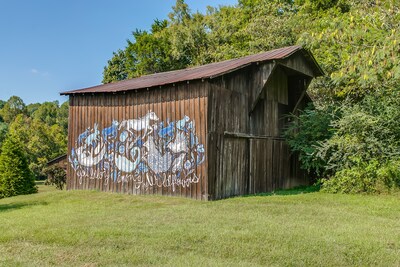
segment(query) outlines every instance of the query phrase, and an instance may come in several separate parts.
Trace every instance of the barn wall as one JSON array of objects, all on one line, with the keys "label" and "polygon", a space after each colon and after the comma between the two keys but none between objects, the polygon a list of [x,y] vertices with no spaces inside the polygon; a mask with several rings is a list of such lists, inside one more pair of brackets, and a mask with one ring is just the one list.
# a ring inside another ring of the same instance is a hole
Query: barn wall
[{"label": "barn wall", "polygon": [[208,115],[209,113],[209,133],[208,144],[210,148],[208,152],[209,176],[209,189],[210,199],[217,199],[237,195],[242,195],[247,193],[249,168],[248,163],[249,149],[248,140],[244,139],[232,138],[226,136],[225,132],[233,132],[248,133],[250,129],[249,118],[249,96],[254,85],[253,73],[254,67],[242,69],[232,74],[217,78],[210,81]]},{"label": "barn wall", "polygon": [[207,83],[200,82],[182,83],[172,86],[114,94],[95,94],[70,96],[69,140],[68,155],[69,159],[67,189],[94,189],[104,191],[134,194],[152,194],[182,196],[198,199],[207,199],[208,192],[207,177],[207,161],[206,157],[207,145]]},{"label": "barn wall", "polygon": [[[208,110],[209,116],[209,148],[216,148],[208,150],[209,166],[209,193],[211,199],[218,199],[231,196],[264,192],[301,185],[309,184],[309,179],[300,168],[297,155],[291,153],[287,144],[282,137],[283,131],[288,121],[286,115],[293,111],[294,106],[301,108],[305,107],[304,88],[304,75],[287,69],[283,66],[271,62],[266,64],[251,66],[220,78],[211,81]],[[291,62],[291,66],[301,66],[301,63]],[[297,103],[300,98],[303,100]]]}]

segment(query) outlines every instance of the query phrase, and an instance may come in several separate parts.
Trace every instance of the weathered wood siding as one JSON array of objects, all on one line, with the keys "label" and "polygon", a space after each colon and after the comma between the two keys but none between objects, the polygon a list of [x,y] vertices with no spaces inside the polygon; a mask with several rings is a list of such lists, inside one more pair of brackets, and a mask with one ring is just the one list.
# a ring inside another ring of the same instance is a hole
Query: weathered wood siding
[{"label": "weathered wood siding", "polygon": [[209,92],[208,121],[208,147],[216,149],[209,149],[208,154],[209,163],[208,178],[210,199],[217,199],[238,195],[266,192],[310,183],[309,179],[300,168],[297,155],[291,153],[287,144],[282,137],[283,132],[288,122],[287,115],[299,108],[303,108],[307,100],[305,96],[305,90],[311,78],[306,75],[310,72],[306,66],[303,70],[304,61],[270,62],[245,68],[211,81]]},{"label": "weathered wood siding", "polygon": [[249,149],[248,140],[236,138],[229,138],[225,136],[225,132],[233,132],[248,133],[250,130],[250,125],[248,120],[249,108],[249,95],[254,86],[254,82],[252,79],[253,68],[245,68],[232,74],[211,80],[209,89],[208,124],[209,131],[208,144],[210,148],[208,152],[209,166],[208,175],[210,199],[218,199],[230,196],[248,194],[248,175],[249,169],[248,165]]},{"label": "weathered wood siding", "polygon": [[[87,189],[134,194],[153,194],[183,196],[198,199],[208,199],[207,168],[207,157],[202,161],[201,148],[207,153],[207,97],[208,83],[199,81],[191,83],[181,83],[174,85],[115,94],[92,94],[70,96],[68,153],[69,159],[67,188],[72,189]],[[143,118],[153,111],[159,120],[149,120],[150,126],[146,129],[135,131],[126,128],[128,120]],[[164,171],[154,171],[150,167],[150,163],[156,164],[153,169],[160,167],[155,162],[151,162],[151,156],[148,147],[152,140],[158,151],[159,161],[163,161],[171,167]],[[178,139],[178,133],[184,135],[188,143],[187,151],[164,156],[172,150],[168,148],[168,144]],[[179,163],[178,158],[184,162],[173,170],[169,162]],[[103,155],[104,160],[96,164],[94,157],[99,154]],[[127,164],[126,158],[137,164]],[[166,133],[166,138],[162,139],[160,133]],[[133,172],[125,171],[134,168]],[[89,164],[84,163],[89,160]],[[122,159],[126,161],[116,161]],[[141,159],[136,158],[140,155]]]}]

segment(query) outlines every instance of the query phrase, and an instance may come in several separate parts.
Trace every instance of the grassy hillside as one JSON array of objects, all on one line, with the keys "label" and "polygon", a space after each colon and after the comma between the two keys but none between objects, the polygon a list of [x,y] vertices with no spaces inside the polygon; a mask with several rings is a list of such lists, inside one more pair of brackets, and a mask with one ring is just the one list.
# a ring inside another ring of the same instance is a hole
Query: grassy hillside
[{"label": "grassy hillside", "polygon": [[275,266],[282,265],[364,266],[369,265],[400,266],[400,196],[359,196],[316,193],[235,198],[207,203],[178,198],[150,196],[133,196],[87,191],[59,192],[40,185],[40,193],[33,195],[21,196],[0,200],[0,266],[44,266],[48,265],[83,266],[137,265],[204,266],[240,265],[245,266],[269,265]]}]

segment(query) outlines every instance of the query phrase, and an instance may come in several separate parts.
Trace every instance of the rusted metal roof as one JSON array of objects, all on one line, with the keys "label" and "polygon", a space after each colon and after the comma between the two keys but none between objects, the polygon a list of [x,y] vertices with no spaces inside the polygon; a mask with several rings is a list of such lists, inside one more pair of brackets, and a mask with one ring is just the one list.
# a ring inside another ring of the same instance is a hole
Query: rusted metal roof
[{"label": "rusted metal roof", "polygon": [[66,160],[67,158],[67,154],[63,154],[63,155],[57,157],[47,162],[47,164],[48,166],[55,163],[59,162],[63,160]]},{"label": "rusted metal roof", "polygon": [[316,70],[316,76],[323,75],[322,71],[311,54],[300,46],[291,46],[269,51],[244,57],[190,68],[147,75],[127,80],[95,86],[87,88],[63,92],[60,95],[65,95],[91,93],[112,93],[147,88],[188,81],[203,79],[208,79],[220,76],[234,71],[247,66],[253,63],[282,59],[286,58],[298,51],[302,51]]}]

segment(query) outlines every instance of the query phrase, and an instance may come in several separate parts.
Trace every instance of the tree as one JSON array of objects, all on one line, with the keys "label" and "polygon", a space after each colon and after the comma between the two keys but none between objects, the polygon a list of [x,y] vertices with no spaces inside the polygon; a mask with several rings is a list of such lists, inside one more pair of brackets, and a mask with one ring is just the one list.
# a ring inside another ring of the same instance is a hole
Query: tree
[{"label": "tree", "polygon": [[6,102],[2,100],[0,100],[0,122],[3,122],[4,121],[1,114],[1,110],[4,106]]},{"label": "tree", "polygon": [[45,177],[43,170],[46,166],[46,164],[49,160],[66,152],[67,139],[63,128],[57,124],[50,126],[47,125],[39,119],[33,119],[20,114],[15,119],[9,126],[9,132],[22,143],[22,145],[27,154],[30,169],[38,180]]},{"label": "tree", "polygon": [[27,107],[27,115],[30,117],[32,117],[34,112],[42,105],[39,103],[30,103],[32,104],[28,104]]},{"label": "tree", "polygon": [[327,165],[326,159],[317,156],[318,150],[318,146],[320,143],[330,139],[334,133],[331,124],[337,115],[337,113],[332,106],[328,105],[317,108],[313,105],[309,105],[301,112],[299,116],[293,115],[293,114],[289,116],[292,122],[285,131],[285,136],[292,151],[298,153],[301,164],[301,168],[307,170],[310,175],[315,174],[321,175],[325,174]]},{"label": "tree", "polygon": [[204,15],[198,12],[192,13],[184,0],[177,0],[167,20],[155,20],[150,31],[143,31],[136,29],[133,33],[133,40],[129,40],[125,49],[117,51],[104,69],[103,82],[106,83],[158,72],[180,69],[238,57],[296,43],[296,39],[287,23],[296,11],[291,1],[278,1],[256,0],[240,1],[238,7],[228,6],[223,6],[219,8],[208,7],[208,12]]},{"label": "tree", "polygon": [[20,142],[16,138],[11,135],[8,135],[4,142],[0,156],[0,197],[8,197],[23,194],[29,194],[37,192],[37,187],[35,186],[35,182],[34,177],[28,166],[28,163],[24,151],[23,147]]},{"label": "tree", "polygon": [[6,123],[2,122],[0,122],[0,153],[1,151],[1,147],[4,140],[8,132],[8,125]]},{"label": "tree", "polygon": [[25,114],[27,113],[25,104],[21,98],[17,96],[12,96],[4,105],[2,109],[1,108],[0,113],[4,121],[4,122],[9,123],[13,121],[15,117],[19,114]]},{"label": "tree", "polygon": [[127,63],[127,58],[125,53],[126,52],[120,49],[116,52],[113,52],[113,54],[112,58],[108,61],[107,66],[104,67],[103,74],[103,78],[102,83],[107,83],[124,80],[128,78],[129,72],[128,74]]},{"label": "tree", "polygon": [[59,104],[57,100],[53,102],[45,102],[41,104],[40,105],[32,114],[31,117],[34,119],[39,120],[44,123],[50,126],[56,124],[57,117],[57,113],[59,108]]},{"label": "tree", "polygon": [[297,37],[297,43],[311,50],[326,73],[325,77],[319,79],[311,85],[311,91],[315,99],[330,97],[340,100],[350,98],[360,101],[365,96],[379,90],[390,90],[400,86],[400,59],[398,45],[400,38],[400,6],[393,1],[359,1],[353,0],[345,1],[335,1],[328,5],[329,1],[319,0],[317,5],[312,5],[312,1],[308,1],[303,5],[299,7],[299,11],[292,20],[291,25]]},{"label": "tree", "polygon": [[62,128],[63,134],[65,135],[65,139],[67,137],[68,133],[68,128],[69,110],[69,102],[67,101],[65,101],[60,107],[57,112],[57,124]]}]

